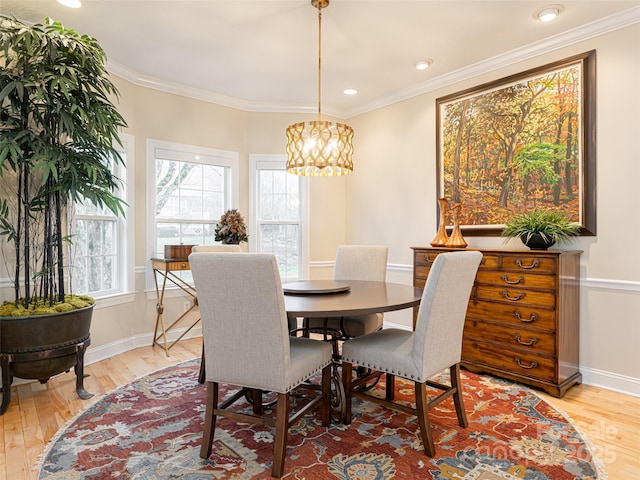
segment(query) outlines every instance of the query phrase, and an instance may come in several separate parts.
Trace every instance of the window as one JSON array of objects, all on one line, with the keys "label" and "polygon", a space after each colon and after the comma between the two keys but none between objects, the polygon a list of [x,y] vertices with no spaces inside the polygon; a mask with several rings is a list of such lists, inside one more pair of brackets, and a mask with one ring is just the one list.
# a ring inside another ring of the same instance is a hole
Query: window
[{"label": "window", "polygon": [[72,290],[76,292],[90,295],[97,298],[126,292],[132,288],[133,282],[133,233],[129,226],[133,224],[131,203],[133,198],[131,180],[128,175],[127,165],[133,165],[134,137],[127,134],[120,134],[123,147],[120,153],[125,165],[113,161],[113,171],[123,182],[122,189],[114,193],[128,204],[125,208],[125,216],[118,217],[106,207],[98,207],[89,201],[76,204],[71,218],[72,242],[70,252],[70,262],[73,267],[70,271]]},{"label": "window", "polygon": [[152,140],[148,140],[147,148],[148,156],[148,182],[150,196],[148,218],[152,219],[148,228],[148,236],[150,240],[148,248],[150,258],[163,255],[165,245],[204,245],[214,243],[214,233],[216,224],[223,212],[238,204],[238,153]]},{"label": "window", "polygon": [[308,277],[306,255],[308,238],[306,217],[307,215],[306,179],[286,172],[286,157],[282,155],[250,155],[250,184],[252,230],[250,246],[252,251],[271,253],[276,256],[282,280],[294,280]]}]

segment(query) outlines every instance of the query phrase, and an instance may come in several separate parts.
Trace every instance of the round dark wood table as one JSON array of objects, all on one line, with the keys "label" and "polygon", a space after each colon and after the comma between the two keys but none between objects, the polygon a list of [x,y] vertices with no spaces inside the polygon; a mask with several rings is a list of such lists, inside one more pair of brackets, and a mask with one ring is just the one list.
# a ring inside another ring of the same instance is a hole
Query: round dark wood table
[{"label": "round dark wood table", "polygon": [[[347,280],[338,282],[330,280],[318,280],[314,281],[294,282],[284,284],[286,312],[289,317],[304,317],[311,318],[334,317],[371,314],[399,310],[416,306],[421,302],[422,289],[408,285],[385,282]],[[332,291],[345,284],[349,285],[348,291],[343,288],[339,292]],[[296,290],[297,282],[301,286]]]}]

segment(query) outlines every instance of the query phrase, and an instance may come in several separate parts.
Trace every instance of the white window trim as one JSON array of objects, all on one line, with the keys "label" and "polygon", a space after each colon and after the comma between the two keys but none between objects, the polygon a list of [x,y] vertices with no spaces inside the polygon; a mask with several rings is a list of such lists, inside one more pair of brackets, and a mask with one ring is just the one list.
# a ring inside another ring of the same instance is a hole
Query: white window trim
[{"label": "white window trim", "polygon": [[183,160],[196,163],[195,155],[205,155],[220,160],[215,164],[230,167],[228,201],[231,208],[238,208],[239,202],[239,152],[229,151],[152,139],[147,139],[146,146],[146,202],[147,206],[146,217],[146,263],[147,267],[146,288],[149,293],[155,295],[155,284],[150,259],[158,256],[162,256],[162,252],[156,252],[156,217],[155,212],[156,208],[155,195],[156,174],[155,169],[156,154],[157,150],[171,151],[176,160]]},{"label": "white window trim", "polygon": [[[96,299],[96,309],[133,302],[135,298],[134,256],[135,246],[134,195],[134,178],[133,174],[135,161],[135,138],[132,134],[120,133],[119,137],[122,143],[122,150],[125,154],[126,163],[122,167],[122,174],[118,177],[124,182],[117,196],[127,203],[124,207],[124,216],[120,216],[115,220],[119,223],[118,248],[118,265],[120,288],[100,295],[91,295]],[[120,148],[119,144],[114,148]]]},{"label": "white window trim", "polygon": [[[121,255],[122,259],[121,264],[124,273],[123,278],[125,284],[121,292],[125,294],[124,301],[134,301],[130,294],[135,292],[135,277],[134,273],[135,257],[135,239],[134,176],[135,154],[135,138],[132,134],[121,133],[120,138],[125,149],[126,160],[123,191],[125,195],[124,199],[127,204],[124,208],[125,212],[125,222],[126,234],[124,242],[124,250]],[[111,302],[116,302],[117,298],[111,297]]]},{"label": "white window trim", "polygon": [[[256,193],[257,171],[260,166],[270,169],[277,170],[286,170],[286,155],[280,154],[249,154],[249,212],[248,235],[257,239],[258,225],[257,210],[257,205],[258,199]],[[300,221],[301,229],[301,243],[300,247],[301,265],[301,279],[309,279],[309,250],[310,246],[309,225],[309,198],[308,177],[300,177],[300,201],[301,217]],[[258,251],[258,247],[259,241],[249,242],[249,251],[254,253]]]}]

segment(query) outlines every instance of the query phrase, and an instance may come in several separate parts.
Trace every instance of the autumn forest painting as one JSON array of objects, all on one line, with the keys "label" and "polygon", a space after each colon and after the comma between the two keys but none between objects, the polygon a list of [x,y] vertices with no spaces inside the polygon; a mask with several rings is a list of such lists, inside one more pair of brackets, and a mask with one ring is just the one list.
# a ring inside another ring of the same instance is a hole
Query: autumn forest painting
[{"label": "autumn forest painting", "polygon": [[539,74],[507,83],[496,82],[491,88],[482,87],[438,100],[438,153],[439,197],[447,198],[451,204],[462,204],[458,219],[461,226],[500,226],[515,214],[535,208],[566,212],[574,222],[582,223],[581,206],[583,138],[583,84],[582,63],[578,61]]}]

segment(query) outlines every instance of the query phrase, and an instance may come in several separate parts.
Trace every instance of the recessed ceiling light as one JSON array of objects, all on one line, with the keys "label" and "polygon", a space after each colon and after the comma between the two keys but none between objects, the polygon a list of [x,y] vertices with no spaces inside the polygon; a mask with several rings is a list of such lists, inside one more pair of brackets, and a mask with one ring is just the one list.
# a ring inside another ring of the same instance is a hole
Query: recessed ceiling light
[{"label": "recessed ceiling light", "polygon": [[80,0],[57,0],[58,3],[64,6],[71,8],[79,8],[83,5],[82,4]]},{"label": "recessed ceiling light", "polygon": [[415,62],[414,65],[417,70],[425,70],[429,68],[433,63],[433,59],[423,59],[425,60],[420,60]]},{"label": "recessed ceiling light", "polygon": [[544,22],[549,22],[555,19],[565,8],[561,5],[549,5],[539,10],[535,13],[534,17]]},{"label": "recessed ceiling light", "polygon": [[343,93],[346,95],[354,95],[358,93],[358,90],[353,88],[348,88],[343,91]]}]

